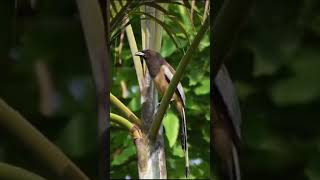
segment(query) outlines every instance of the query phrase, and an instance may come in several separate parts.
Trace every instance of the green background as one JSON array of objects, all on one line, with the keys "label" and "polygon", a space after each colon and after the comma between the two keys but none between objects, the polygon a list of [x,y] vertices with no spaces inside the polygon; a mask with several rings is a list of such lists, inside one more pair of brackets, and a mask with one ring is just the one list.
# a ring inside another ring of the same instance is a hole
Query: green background
[{"label": "green background", "polygon": [[[245,20],[245,24],[237,37],[226,63],[236,88],[240,101],[242,113],[242,145],[240,162],[243,180],[255,179],[264,180],[270,179],[313,180],[320,180],[320,136],[319,125],[320,85],[319,81],[320,73],[320,20],[319,1],[312,0],[273,1],[263,0],[254,2],[249,17]],[[222,1],[217,1],[218,5]]]}]

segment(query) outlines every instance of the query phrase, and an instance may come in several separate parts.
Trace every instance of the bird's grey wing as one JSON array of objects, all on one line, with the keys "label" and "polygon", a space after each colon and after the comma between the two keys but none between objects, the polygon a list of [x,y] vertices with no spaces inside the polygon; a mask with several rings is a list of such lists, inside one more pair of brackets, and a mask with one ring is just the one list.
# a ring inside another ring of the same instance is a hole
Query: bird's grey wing
[{"label": "bird's grey wing", "polygon": [[[172,72],[167,66],[163,65],[160,67],[162,67],[166,78],[168,82],[169,83],[170,83],[173,77],[173,73]],[[180,96],[183,102],[184,107],[185,105],[185,98],[186,100],[183,88],[180,82],[179,81],[177,88],[178,95]]]},{"label": "bird's grey wing", "polygon": [[232,82],[228,72],[225,66],[223,65],[219,71],[215,79],[215,84],[227,108],[228,114],[232,122],[233,128],[234,128],[239,139],[240,141],[241,137],[241,132],[240,128],[241,122],[241,114],[240,107],[238,99],[236,95],[235,89]]}]

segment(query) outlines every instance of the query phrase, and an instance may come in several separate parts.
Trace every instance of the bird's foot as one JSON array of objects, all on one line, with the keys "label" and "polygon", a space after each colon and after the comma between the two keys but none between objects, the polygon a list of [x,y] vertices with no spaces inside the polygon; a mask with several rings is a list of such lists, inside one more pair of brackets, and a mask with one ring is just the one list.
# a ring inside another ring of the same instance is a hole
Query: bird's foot
[{"label": "bird's foot", "polygon": [[157,103],[157,105],[155,109],[156,112],[159,108],[161,103]]},{"label": "bird's foot", "polygon": [[154,110],[153,117],[155,116],[159,108],[161,103],[157,103],[157,104]]},{"label": "bird's foot", "polygon": [[[155,108],[153,116],[155,116],[155,115],[157,112],[161,104],[162,103],[158,103]],[[171,100],[169,104],[168,108],[170,108],[171,102],[174,100]],[[167,111],[164,115],[165,117],[167,115]]]}]

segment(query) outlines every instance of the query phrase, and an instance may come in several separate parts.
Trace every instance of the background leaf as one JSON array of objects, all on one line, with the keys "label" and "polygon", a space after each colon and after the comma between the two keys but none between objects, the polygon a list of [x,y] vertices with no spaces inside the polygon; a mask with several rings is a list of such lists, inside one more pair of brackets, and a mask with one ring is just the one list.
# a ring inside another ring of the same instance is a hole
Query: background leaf
[{"label": "background leaf", "polygon": [[167,138],[169,142],[170,147],[174,147],[172,146],[176,143],[179,132],[179,119],[175,114],[171,113],[166,113],[168,114],[164,117],[163,124],[165,129],[165,133]]}]

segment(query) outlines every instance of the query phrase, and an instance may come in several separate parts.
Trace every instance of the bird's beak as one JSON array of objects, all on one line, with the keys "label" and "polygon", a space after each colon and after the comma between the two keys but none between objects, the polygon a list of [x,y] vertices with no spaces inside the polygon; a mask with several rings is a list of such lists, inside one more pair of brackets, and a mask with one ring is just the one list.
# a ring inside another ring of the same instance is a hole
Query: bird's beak
[{"label": "bird's beak", "polygon": [[137,52],[136,51],[135,56],[139,56],[144,57],[146,55],[142,52]]},{"label": "bird's beak", "polygon": [[143,60],[145,56],[145,53],[141,52],[137,52],[136,51],[135,56],[139,56],[143,58],[141,60],[140,58],[143,70],[144,73],[145,71],[145,69],[143,64]]}]

